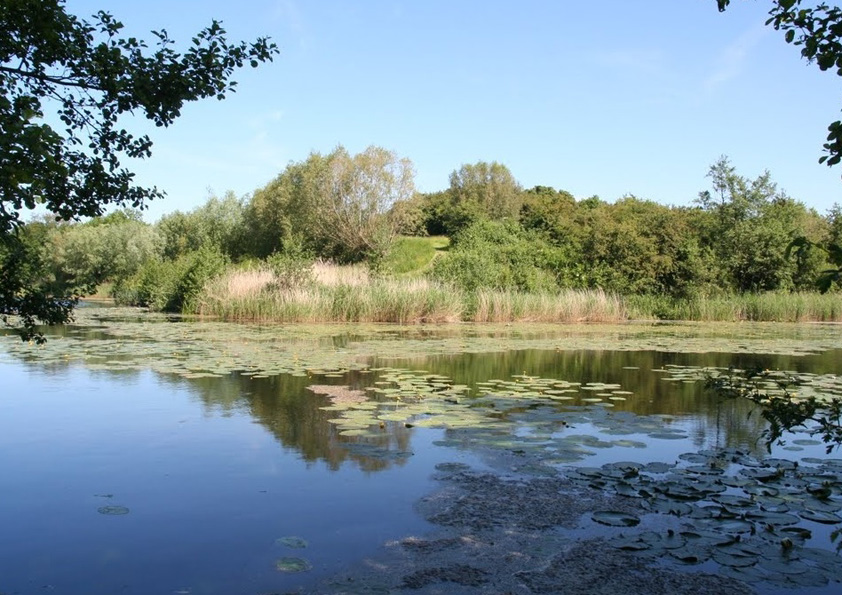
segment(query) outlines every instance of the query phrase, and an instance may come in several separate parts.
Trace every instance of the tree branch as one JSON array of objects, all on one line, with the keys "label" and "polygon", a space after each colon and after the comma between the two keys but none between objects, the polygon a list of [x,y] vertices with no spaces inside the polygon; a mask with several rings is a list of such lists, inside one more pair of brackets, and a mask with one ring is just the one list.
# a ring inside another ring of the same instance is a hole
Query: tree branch
[{"label": "tree branch", "polygon": [[17,76],[31,78],[44,82],[65,86],[75,87],[90,90],[103,91],[103,88],[88,83],[84,83],[65,77],[55,77],[42,73],[27,71],[17,68],[13,68],[5,66],[0,66],[0,72],[5,72]]}]

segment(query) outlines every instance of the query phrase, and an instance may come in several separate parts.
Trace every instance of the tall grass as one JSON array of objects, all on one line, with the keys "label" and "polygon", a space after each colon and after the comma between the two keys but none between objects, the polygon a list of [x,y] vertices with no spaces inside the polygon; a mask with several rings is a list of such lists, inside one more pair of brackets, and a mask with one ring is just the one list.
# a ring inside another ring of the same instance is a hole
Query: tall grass
[{"label": "tall grass", "polygon": [[277,277],[269,270],[248,270],[232,271],[207,283],[196,301],[197,313],[233,320],[288,322],[359,322],[436,323],[466,321],[475,322],[617,322],[632,319],[654,320],[723,321],[842,322],[842,296],[836,294],[800,293],[775,293],[692,297],[683,300],[662,296],[637,296],[623,297],[600,290],[564,290],[540,293],[482,289],[470,292],[424,278],[373,278],[363,266],[340,266],[318,261],[312,268],[311,281],[297,286],[277,282]]},{"label": "tall grass", "polygon": [[465,292],[424,278],[408,279],[370,278],[364,269],[319,263],[314,268],[314,282],[300,287],[288,287],[274,282],[272,273],[265,271],[233,271],[207,284],[198,304],[198,313],[234,320],[289,322],[385,322],[409,323],[428,322],[436,323],[466,321],[487,322],[604,322],[624,320],[628,317],[622,299],[601,291],[569,290],[554,294],[533,294],[511,291],[493,291]]},{"label": "tall grass", "polygon": [[468,319],[475,322],[612,322],[626,320],[628,316],[622,299],[615,295],[606,293],[601,290],[577,290],[569,289],[554,293],[529,293],[510,291],[479,290],[474,294]]},{"label": "tall grass", "polygon": [[755,294],[735,294],[715,296],[697,296],[685,299],[677,299],[664,296],[633,296],[627,299],[631,317],[646,319],[654,318],[676,320],[705,321],[761,321],[784,322],[842,322],[842,296],[838,293],[793,293],[770,292]]}]

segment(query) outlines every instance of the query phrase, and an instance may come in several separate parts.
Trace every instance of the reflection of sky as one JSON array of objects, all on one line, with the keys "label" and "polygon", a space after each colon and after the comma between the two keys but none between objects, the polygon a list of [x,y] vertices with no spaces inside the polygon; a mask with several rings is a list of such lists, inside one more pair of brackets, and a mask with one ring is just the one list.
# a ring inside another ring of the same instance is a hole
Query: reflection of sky
[{"label": "reflection of sky", "polygon": [[[47,583],[64,592],[125,593],[170,592],[190,586],[192,593],[239,592],[245,584],[254,592],[292,589],[376,550],[385,541],[425,530],[428,526],[412,511],[415,500],[434,487],[429,479],[437,462],[454,460],[482,466],[470,451],[435,446],[448,432],[418,428],[408,430],[410,455],[403,464],[386,465],[367,473],[353,458],[333,460],[303,454],[304,441],[279,430],[278,423],[293,416],[293,429],[319,440],[330,432],[304,432],[301,424],[327,425],[314,395],[307,393],[307,407],[298,407],[307,378],[277,377],[257,380],[233,374],[219,378],[190,379],[144,371],[94,372],[75,364],[24,364],[0,359],[0,488],[3,494],[0,527],[14,538],[0,541],[0,590],[28,592]],[[523,373],[582,382],[616,382],[635,394],[616,404],[616,411],[670,414],[663,426],[683,430],[687,437],[673,441],[642,434],[608,434],[592,423],[578,422],[553,434],[554,439],[571,434],[595,435],[605,441],[628,440],[648,443],[646,448],[584,448],[595,453],[572,465],[599,466],[610,461],[673,462],[683,453],[716,446],[738,446],[747,429],[745,403],[727,402],[715,412],[699,396],[699,385],[663,381],[649,370],[671,363],[707,365],[728,363],[727,354],[694,355],[645,352],[530,352],[433,358],[423,367],[465,383]],[[281,575],[272,568],[277,557],[305,556],[315,567],[306,577]],[[819,372],[829,359],[762,357],[763,365],[797,366]],[[312,544],[306,550],[291,550],[275,544],[277,537],[298,535]],[[779,457],[824,456],[821,446],[805,446],[802,452],[775,451]],[[101,506],[127,506],[131,513],[117,517],[96,514]],[[343,441],[335,439],[330,448],[342,448]],[[751,357],[739,356],[741,366]],[[638,362],[640,369],[625,370]]]},{"label": "reflection of sky", "polygon": [[[107,374],[93,374],[75,366],[49,371],[2,363],[3,393],[0,397],[0,480],[3,496],[0,519],[5,539],[0,540],[0,588],[5,592],[26,592],[45,584],[55,585],[57,592],[112,593],[170,592],[192,585],[192,592],[240,592],[244,584],[253,592],[287,589],[335,569],[352,554],[355,559],[395,536],[422,531],[427,525],[414,514],[411,503],[428,489],[435,458],[429,454],[411,458],[406,465],[367,475],[351,464],[330,472],[324,464],[305,463],[294,450],[279,448],[274,436],[245,414],[213,415],[199,407],[186,388],[162,384],[149,372],[116,381]],[[273,569],[275,558],[301,554],[313,562],[315,572],[297,576],[280,575]],[[296,534],[312,543],[307,550],[289,550],[275,545],[276,538]],[[127,516],[97,515],[99,506],[128,506]],[[426,451],[423,438],[415,442]]]}]

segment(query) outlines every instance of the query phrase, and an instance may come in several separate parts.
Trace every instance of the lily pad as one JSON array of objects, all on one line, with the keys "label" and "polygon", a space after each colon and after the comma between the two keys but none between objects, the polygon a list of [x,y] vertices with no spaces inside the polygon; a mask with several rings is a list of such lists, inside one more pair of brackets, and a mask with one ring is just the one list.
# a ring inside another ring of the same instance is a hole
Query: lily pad
[{"label": "lily pad", "polygon": [[806,509],[798,512],[799,516],[807,520],[825,524],[836,524],[842,522],[842,517],[834,513],[817,510],[812,510]]},{"label": "lily pad", "polygon": [[617,511],[597,511],[591,514],[591,518],[596,522],[605,525],[619,527],[630,527],[638,525],[641,522],[639,518],[631,514]]},{"label": "lily pad", "polygon": [[276,540],[276,544],[282,545],[289,548],[298,549],[306,548],[308,546],[308,542],[302,538],[295,536],[285,536],[287,537],[282,537]]},{"label": "lily pad", "polygon": [[285,557],[277,560],[275,566],[278,571],[286,573],[298,573],[312,570],[312,565],[306,560],[302,558],[292,557]]},{"label": "lily pad", "polygon": [[104,515],[113,516],[119,516],[129,514],[130,510],[124,506],[113,505],[109,506],[105,506],[97,508],[97,512]]}]

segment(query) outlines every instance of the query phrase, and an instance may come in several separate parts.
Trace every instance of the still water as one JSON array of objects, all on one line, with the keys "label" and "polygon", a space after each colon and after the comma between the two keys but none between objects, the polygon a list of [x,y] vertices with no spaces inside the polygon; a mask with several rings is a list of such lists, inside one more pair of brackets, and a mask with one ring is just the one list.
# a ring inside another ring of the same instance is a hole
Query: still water
[{"label": "still water", "polygon": [[[487,353],[403,353],[381,347],[354,357],[353,369],[325,370],[322,361],[309,374],[231,370],[204,375],[167,373],[140,359],[132,367],[96,365],[84,357],[39,357],[35,351],[6,336],[0,349],[0,594],[37,593],[188,593],[192,594],[273,593],[311,588],[316,582],[378,554],[385,542],[431,530],[413,505],[437,486],[431,478],[438,463],[456,461],[479,467],[487,464],[487,446],[473,448],[457,438],[460,430],[387,420],[365,431],[343,430],[330,396],[307,389],[313,385],[341,386],[360,391],[387,385],[383,379],[398,370],[437,377],[464,388],[459,399],[464,404],[505,389],[488,381],[514,382],[523,377],[606,385],[605,410],[653,420],[676,435],[659,438],[635,427],[607,448],[595,448],[580,461],[561,459],[558,465],[597,465],[620,460],[673,461],[683,452],[730,446],[761,454],[765,447],[757,439],[764,425],[745,403],[722,401],[704,392],[699,381],[665,378],[664,370],[701,366],[780,369],[815,374],[840,374],[842,349],[824,349],[811,354],[689,353],[643,349],[516,349]],[[530,407],[501,409],[498,403],[493,416],[516,438],[531,435],[535,428],[520,421]],[[553,432],[616,441],[599,418],[585,417],[572,428]],[[107,330],[76,329],[72,348],[113,337]],[[276,561],[289,556],[305,559],[313,569],[299,573],[278,572]],[[583,389],[566,401],[552,403],[551,408],[594,410]],[[823,447],[806,444],[784,454],[793,457],[824,456]],[[399,406],[400,397],[368,390],[369,400]],[[344,349],[347,342],[366,343],[333,330],[332,349]],[[50,343],[59,350],[58,334]]]}]

